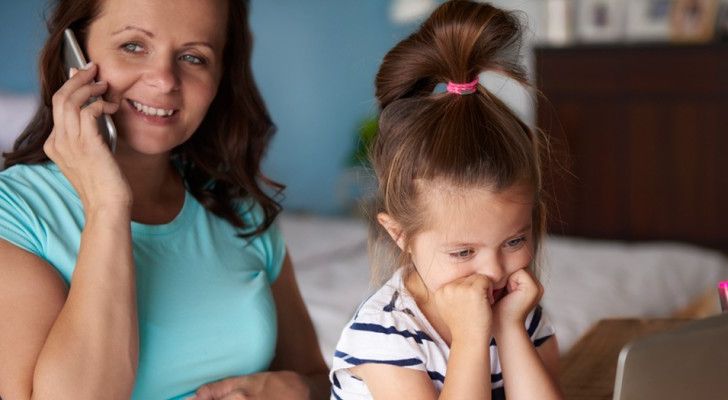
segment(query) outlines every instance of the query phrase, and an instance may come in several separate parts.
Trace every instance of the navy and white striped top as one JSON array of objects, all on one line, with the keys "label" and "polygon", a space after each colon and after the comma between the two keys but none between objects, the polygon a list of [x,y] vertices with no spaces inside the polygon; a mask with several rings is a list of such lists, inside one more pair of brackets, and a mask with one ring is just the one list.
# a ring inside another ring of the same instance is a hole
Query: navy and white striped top
[{"label": "navy and white striped top", "polygon": [[[329,377],[332,383],[331,400],[354,400],[373,399],[364,381],[353,375],[348,368],[367,363],[383,363],[427,372],[438,392],[442,389],[446,375],[449,347],[430,324],[406,289],[403,282],[403,270],[401,267],[383,286],[361,305],[356,314],[344,329],[337,345]],[[555,333],[543,313],[541,307],[537,306],[526,318],[525,328],[535,346],[539,346]],[[492,399],[504,399],[503,380],[495,341],[491,339],[490,348]]]}]

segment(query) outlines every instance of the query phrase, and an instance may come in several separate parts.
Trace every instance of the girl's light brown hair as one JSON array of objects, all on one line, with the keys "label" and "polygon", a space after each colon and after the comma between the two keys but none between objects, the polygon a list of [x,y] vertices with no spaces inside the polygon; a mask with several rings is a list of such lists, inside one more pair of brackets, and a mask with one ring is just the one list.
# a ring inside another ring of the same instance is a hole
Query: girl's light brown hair
[{"label": "girl's light brown hair", "polygon": [[[190,139],[171,152],[176,159],[188,189],[203,206],[237,227],[246,229],[243,238],[263,233],[271,224],[282,208],[274,197],[265,192],[264,185],[279,194],[284,186],[267,178],[261,173],[260,165],[275,128],[253,78],[251,67],[252,35],[248,26],[248,0],[227,0],[228,14],[226,41],[223,57],[223,73],[216,96],[213,100],[203,121]],[[81,45],[85,49],[86,32],[89,25],[99,14],[102,0],[58,0],[47,23],[49,35],[41,52],[39,63],[40,85],[40,105],[31,121],[16,141],[13,151],[5,155],[6,168],[16,164],[38,164],[49,160],[42,147],[53,127],[52,96],[66,82],[62,54],[63,31],[67,28],[73,29]],[[247,226],[240,217],[238,201],[245,198],[252,198],[262,207],[264,219],[258,226]]]},{"label": "girl's light brown hair", "polygon": [[449,82],[464,83],[472,81],[483,71],[496,71],[528,87],[526,74],[519,60],[521,37],[520,22],[515,15],[487,4],[461,0],[447,1],[434,11],[418,30],[398,44],[386,54],[376,78],[376,95],[380,106],[379,131],[370,151],[371,162],[378,180],[378,192],[371,210],[370,249],[373,261],[373,281],[380,283],[387,279],[395,269],[408,261],[406,252],[402,252],[376,219],[377,214],[385,212],[400,225],[402,237],[407,240],[425,228],[422,201],[418,197],[418,181],[443,181],[455,187],[483,187],[496,192],[517,184],[529,184],[535,192],[532,226],[536,252],[545,227],[545,216],[541,171],[541,159],[547,144],[540,131],[530,129],[501,101],[481,86],[472,94],[433,93],[436,85]]}]

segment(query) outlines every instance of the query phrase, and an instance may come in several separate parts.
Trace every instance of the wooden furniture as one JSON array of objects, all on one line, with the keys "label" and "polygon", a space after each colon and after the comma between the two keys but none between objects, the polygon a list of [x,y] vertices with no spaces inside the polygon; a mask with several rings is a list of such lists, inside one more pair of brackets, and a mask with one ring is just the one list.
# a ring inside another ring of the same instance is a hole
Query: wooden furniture
[{"label": "wooden furniture", "polygon": [[[540,47],[535,50],[538,87],[545,97],[539,101],[539,126],[553,137],[557,148],[566,140],[567,172],[553,182],[557,205],[551,209],[551,232],[596,238],[629,240],[680,240],[728,251],[728,218],[724,212],[728,200],[728,128],[728,44],[692,45],[664,45],[602,45],[567,47]],[[556,162],[566,159],[556,154]]]},{"label": "wooden furniture", "polygon": [[689,319],[654,319],[650,320],[630,319],[601,320],[586,334],[573,347],[561,360],[561,385],[567,400],[611,400],[613,396],[614,384],[619,353],[624,345],[633,340],[646,335],[671,329],[690,321]]}]

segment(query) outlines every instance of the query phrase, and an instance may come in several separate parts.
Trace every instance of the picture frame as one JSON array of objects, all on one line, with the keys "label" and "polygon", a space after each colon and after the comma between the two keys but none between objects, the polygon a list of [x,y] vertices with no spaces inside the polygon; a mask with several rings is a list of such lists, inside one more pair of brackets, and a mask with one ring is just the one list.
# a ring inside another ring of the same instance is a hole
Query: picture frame
[{"label": "picture frame", "polygon": [[625,37],[629,42],[660,42],[669,41],[671,36],[671,13],[675,4],[675,0],[633,0],[628,3]]},{"label": "picture frame", "polygon": [[596,42],[612,42],[621,40],[624,36],[626,11],[625,13],[625,0],[581,0],[576,3],[576,33],[577,39],[581,42],[593,43]]},{"label": "picture frame", "polygon": [[718,12],[716,28],[716,34],[718,39],[724,41],[728,41],[728,0],[723,0],[719,5]]},{"label": "picture frame", "polygon": [[540,23],[543,27],[541,41],[546,44],[555,45],[566,45],[572,43],[575,35],[574,28],[574,20],[575,16],[573,0],[546,0],[545,5],[545,12],[542,16]]},{"label": "picture frame", "polygon": [[671,13],[671,36],[673,41],[678,42],[706,42],[713,39],[716,31],[718,8],[719,4],[718,0],[676,0]]}]

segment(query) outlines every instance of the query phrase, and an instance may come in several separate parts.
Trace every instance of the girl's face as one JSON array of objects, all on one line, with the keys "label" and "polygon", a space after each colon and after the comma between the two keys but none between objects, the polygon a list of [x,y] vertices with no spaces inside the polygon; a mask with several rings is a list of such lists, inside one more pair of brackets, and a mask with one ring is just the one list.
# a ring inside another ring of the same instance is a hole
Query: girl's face
[{"label": "girl's face", "polygon": [[465,189],[444,185],[428,185],[420,191],[420,198],[425,199],[427,221],[425,230],[416,235],[410,242],[410,250],[413,263],[427,289],[431,293],[453,280],[473,274],[485,275],[492,282],[493,296],[497,301],[506,294],[505,287],[509,276],[518,270],[528,267],[533,257],[532,213],[534,204],[534,194],[532,189],[525,185],[515,185],[496,193],[483,188]]},{"label": "girl's face", "polygon": [[222,62],[227,20],[226,1],[175,0],[171,1],[145,0],[103,0],[101,4],[101,14],[89,25],[86,45],[88,58],[99,66],[98,80],[106,80],[110,84],[104,99],[121,104],[113,118],[120,133],[119,152],[132,151],[145,154],[159,154],[167,152],[190,138],[203,119],[217,91],[223,70]]}]

